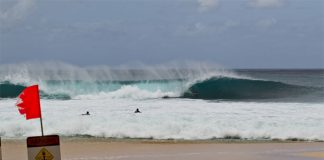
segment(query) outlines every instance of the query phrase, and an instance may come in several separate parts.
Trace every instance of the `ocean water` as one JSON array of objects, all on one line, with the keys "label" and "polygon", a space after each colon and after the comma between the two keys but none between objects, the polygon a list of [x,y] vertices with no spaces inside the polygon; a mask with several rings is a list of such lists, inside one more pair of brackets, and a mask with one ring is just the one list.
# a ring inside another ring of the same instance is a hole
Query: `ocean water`
[{"label": "ocean water", "polygon": [[[23,64],[9,64],[0,66],[0,136],[8,138],[23,138],[29,136],[40,135],[39,119],[26,121],[19,113],[15,105],[19,93],[28,85],[39,84],[41,92],[41,101],[45,134],[58,134],[64,136],[82,136],[114,138],[184,139],[189,140],[204,140],[221,138],[262,139],[288,139],[295,138],[309,140],[324,140],[324,70],[232,70],[204,64],[191,64],[183,66],[167,65],[154,66],[128,67],[111,68],[106,66],[82,67],[61,63],[27,63]],[[137,107],[143,112],[139,114],[133,113]],[[91,116],[82,116],[86,111],[90,112]]]}]

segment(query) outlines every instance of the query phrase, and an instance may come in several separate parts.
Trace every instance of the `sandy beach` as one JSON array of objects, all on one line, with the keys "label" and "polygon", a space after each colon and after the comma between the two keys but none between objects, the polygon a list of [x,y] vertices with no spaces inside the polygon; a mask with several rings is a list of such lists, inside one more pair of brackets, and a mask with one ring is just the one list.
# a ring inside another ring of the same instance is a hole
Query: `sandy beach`
[{"label": "sandy beach", "polygon": [[[63,139],[65,140],[61,140],[61,149],[62,159],[67,160],[148,160],[152,159],[161,160],[196,160],[200,159],[209,160],[221,159],[232,160],[285,160],[318,160],[324,158],[324,142],[229,142],[188,142],[184,141],[180,142],[168,141],[148,141],[144,140],[128,141],[117,141],[85,139],[79,140]],[[24,140],[4,140],[2,146],[3,160],[27,160],[27,152],[26,145]]]}]

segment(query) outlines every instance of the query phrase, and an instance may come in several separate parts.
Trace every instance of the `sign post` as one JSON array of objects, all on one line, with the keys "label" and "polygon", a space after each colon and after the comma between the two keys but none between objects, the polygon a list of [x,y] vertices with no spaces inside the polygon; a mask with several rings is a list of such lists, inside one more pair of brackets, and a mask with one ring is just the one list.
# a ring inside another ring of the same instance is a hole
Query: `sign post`
[{"label": "sign post", "polygon": [[1,145],[1,136],[0,139],[0,160],[2,160]]},{"label": "sign post", "polygon": [[48,136],[44,136],[28,137],[27,140],[28,160],[61,160],[60,149],[60,143],[59,136],[57,135],[46,135]]}]

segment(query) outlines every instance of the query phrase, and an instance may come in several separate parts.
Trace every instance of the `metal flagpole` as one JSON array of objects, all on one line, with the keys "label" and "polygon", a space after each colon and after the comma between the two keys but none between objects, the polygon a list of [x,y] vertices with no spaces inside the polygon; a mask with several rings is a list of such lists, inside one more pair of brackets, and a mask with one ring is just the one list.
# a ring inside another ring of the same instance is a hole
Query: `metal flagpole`
[{"label": "metal flagpole", "polygon": [[43,127],[42,118],[42,114],[40,117],[41,130],[42,136],[44,136]]},{"label": "metal flagpole", "polygon": [[44,136],[43,125],[42,118],[42,114],[40,101],[39,88],[37,84],[37,89],[38,91],[37,95],[38,93],[39,104],[40,110],[39,108],[40,112],[40,118],[41,130],[42,136]]}]

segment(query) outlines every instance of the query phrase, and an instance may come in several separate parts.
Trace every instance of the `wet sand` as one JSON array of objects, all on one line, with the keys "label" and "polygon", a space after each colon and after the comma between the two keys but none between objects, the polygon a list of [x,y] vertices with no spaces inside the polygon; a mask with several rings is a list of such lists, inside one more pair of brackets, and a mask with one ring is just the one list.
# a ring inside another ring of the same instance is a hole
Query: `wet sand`
[{"label": "wet sand", "polygon": [[[145,160],[149,160],[153,159],[158,160],[211,160],[219,159],[224,160],[310,160],[315,160],[324,159],[324,142],[295,142],[291,143],[281,142],[243,142],[245,143],[237,142],[193,142],[155,141],[144,141],[140,140],[134,141],[116,141],[83,139],[81,140],[61,140],[61,152],[63,160]],[[2,143],[2,152],[3,160],[27,160],[27,152],[25,140],[4,140]]]}]

